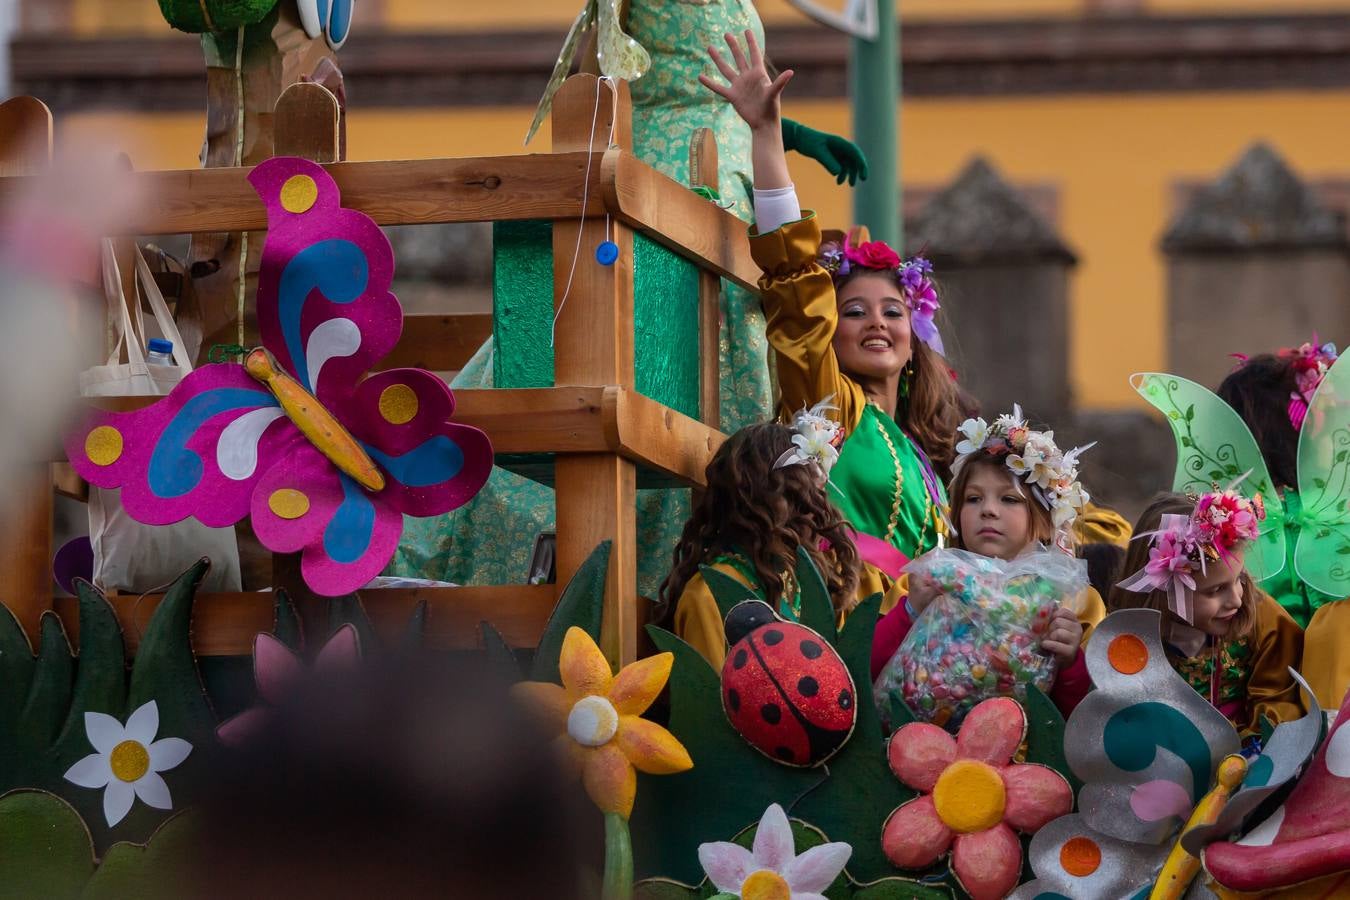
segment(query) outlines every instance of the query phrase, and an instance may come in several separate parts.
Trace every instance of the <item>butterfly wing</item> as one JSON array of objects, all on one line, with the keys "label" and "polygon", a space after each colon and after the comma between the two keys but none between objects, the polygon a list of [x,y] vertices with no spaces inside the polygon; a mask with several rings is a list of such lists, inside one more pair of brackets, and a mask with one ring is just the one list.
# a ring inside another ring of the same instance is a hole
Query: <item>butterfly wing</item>
[{"label": "butterfly wing", "polygon": [[1297,575],[1314,588],[1333,597],[1343,597],[1350,593],[1350,492],[1350,365],[1337,360],[1326,374],[1312,400],[1300,431],[1298,450],[1298,480],[1302,527],[1295,547],[1294,564]]},{"label": "butterfly wing", "polygon": [[263,344],[286,370],[330,411],[346,403],[360,378],[394,348],[402,332],[402,308],[389,289],[395,266],[389,241],[369,216],[342,207],[339,190],[323,167],[299,158],[277,157],[258,165],[248,176],[267,209],[269,229],[260,264],[257,304],[259,329]]},{"label": "butterfly wing", "polygon": [[247,514],[253,485],[261,473],[303,438],[281,411],[274,397],[238,365],[220,364],[201,367],[184,378],[168,396],[143,409],[127,413],[94,412],[66,436],[66,452],[76,471],[90,483],[103,488],[122,488],[121,501],[128,514],[139,522],[156,525],[170,524],[191,516],[209,526],[229,526]]},{"label": "butterfly wing", "polygon": [[252,494],[250,509],[254,531],[262,543],[274,552],[301,553],[301,575],[310,589],[323,596],[341,596],[360,589],[381,572],[397,548],[402,528],[402,515],[341,472],[309,443],[304,441],[264,473]]},{"label": "butterfly wing", "polygon": [[493,459],[491,444],[486,434],[476,428],[450,422],[454,409],[453,395],[443,381],[430,373],[419,369],[396,369],[372,375],[359,386],[351,404],[344,411],[348,426],[386,475],[386,486],[378,498],[401,513],[425,517],[439,515],[463,505],[481,489],[490,473]]},{"label": "butterfly wing", "polygon": [[1245,562],[1248,572],[1259,582],[1273,578],[1284,569],[1286,558],[1285,511],[1255,438],[1241,418],[1227,403],[1202,385],[1178,376],[1158,372],[1133,375],[1132,384],[1147,401],[1164,414],[1177,442],[1178,456],[1173,486],[1175,491],[1204,493],[1211,490],[1214,484],[1224,486],[1243,478],[1237,489],[1249,498],[1259,493],[1266,506],[1267,516],[1261,527],[1260,537],[1247,552]]}]

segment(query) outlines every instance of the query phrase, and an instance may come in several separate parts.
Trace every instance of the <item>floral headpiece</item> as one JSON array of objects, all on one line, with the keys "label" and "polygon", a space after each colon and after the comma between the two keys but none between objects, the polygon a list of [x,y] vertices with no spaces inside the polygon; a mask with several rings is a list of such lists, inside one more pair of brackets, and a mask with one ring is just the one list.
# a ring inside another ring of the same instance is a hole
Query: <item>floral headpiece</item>
[{"label": "floral headpiece", "polygon": [[793,447],[783,452],[773,465],[775,469],[791,465],[800,465],[815,462],[827,478],[837,459],[844,432],[839,424],[825,415],[826,410],[838,409],[831,402],[834,396],[830,396],[808,409],[804,408],[795,414],[791,427],[795,433],[792,437]]},{"label": "floral headpiece", "polygon": [[[1301,429],[1312,400],[1325,375],[1338,358],[1337,346],[1331,342],[1320,344],[1315,333],[1312,341],[1304,343],[1296,348],[1283,348],[1276,354],[1279,358],[1290,362],[1295,376],[1296,390],[1291,392],[1287,410],[1291,425],[1297,431]],[[1244,354],[1233,354],[1241,366],[1250,358]]]},{"label": "floral headpiece", "polygon": [[1259,537],[1259,524],[1265,517],[1265,506],[1259,494],[1250,500],[1235,490],[1236,484],[1226,489],[1210,492],[1198,498],[1194,512],[1189,515],[1163,514],[1158,530],[1137,535],[1134,539],[1151,538],[1150,559],[1146,566],[1119,584],[1125,590],[1142,593],[1158,590],[1166,591],[1170,609],[1188,624],[1192,623],[1196,571],[1203,574],[1209,561],[1232,560],[1240,546]]},{"label": "floral headpiece", "polygon": [[942,340],[933,318],[941,305],[931,276],[932,264],[920,255],[904,262],[897,252],[883,241],[871,241],[852,246],[847,235],[842,244],[832,241],[822,244],[817,262],[832,275],[836,285],[859,267],[870,270],[893,273],[905,302],[911,313],[911,328],[920,339],[939,354],[945,354]]},{"label": "floral headpiece", "polygon": [[1000,415],[991,426],[982,418],[967,419],[958,429],[965,439],[956,445],[957,457],[951,469],[956,473],[976,452],[985,451],[1005,458],[1005,465],[1017,477],[1024,480],[1039,503],[1052,513],[1053,524],[1059,529],[1071,524],[1090,499],[1078,479],[1078,457],[1096,442],[1061,453],[1053,439],[1053,431],[1033,431],[1026,423],[1019,405],[1014,404],[1013,413]]}]

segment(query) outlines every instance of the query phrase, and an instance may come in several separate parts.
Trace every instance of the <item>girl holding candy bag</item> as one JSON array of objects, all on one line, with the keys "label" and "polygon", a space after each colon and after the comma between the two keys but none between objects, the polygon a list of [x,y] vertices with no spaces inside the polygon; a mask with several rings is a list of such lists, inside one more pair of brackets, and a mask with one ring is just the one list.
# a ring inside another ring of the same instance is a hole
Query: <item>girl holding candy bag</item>
[{"label": "girl holding candy bag", "polygon": [[1060,452],[1050,432],[1031,430],[1016,405],[1012,413],[1000,416],[991,424],[977,417],[962,423],[950,495],[952,499],[952,550],[937,550],[909,565],[909,596],[880,619],[873,641],[872,671],[882,712],[893,697],[902,699],[918,717],[952,727],[971,706],[988,696],[1023,694],[1028,681],[1047,691],[1066,717],[1091,686],[1079,647],[1086,632],[1104,616],[1103,600],[1087,583],[1085,564],[1066,553],[1075,521],[1089,500],[1078,479],[1077,458],[1087,447]]}]

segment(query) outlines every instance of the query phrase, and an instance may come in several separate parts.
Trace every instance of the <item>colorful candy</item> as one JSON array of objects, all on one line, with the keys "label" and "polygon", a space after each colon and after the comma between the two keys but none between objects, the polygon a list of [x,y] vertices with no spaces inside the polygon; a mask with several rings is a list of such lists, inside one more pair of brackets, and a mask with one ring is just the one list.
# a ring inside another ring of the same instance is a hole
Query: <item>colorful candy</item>
[{"label": "colorful candy", "polygon": [[1007,562],[964,551],[935,550],[907,566],[910,577],[929,576],[937,582],[942,592],[922,613],[875,683],[875,698],[883,719],[888,719],[891,699],[901,698],[918,719],[953,728],[975,704],[992,696],[1024,696],[1028,682],[1048,691],[1054,676],[1054,659],[1040,651],[1040,644],[1057,606],[1081,595],[1086,587],[1086,564],[1057,551],[1036,551]]}]

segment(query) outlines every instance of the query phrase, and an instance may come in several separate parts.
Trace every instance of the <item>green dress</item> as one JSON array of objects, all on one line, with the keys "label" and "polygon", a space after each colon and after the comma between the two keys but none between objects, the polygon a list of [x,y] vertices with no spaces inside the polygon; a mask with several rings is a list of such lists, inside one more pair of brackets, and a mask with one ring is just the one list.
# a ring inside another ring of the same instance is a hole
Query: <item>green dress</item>
[{"label": "green dress", "polygon": [[[688,184],[690,141],[699,128],[711,128],[717,141],[721,202],[747,223],[752,217],[750,131],[728,103],[699,84],[696,76],[706,68],[706,46],[722,40],[722,34],[751,28],[762,41],[763,28],[751,0],[630,0],[629,33],[650,53],[652,64],[646,75],[632,83],[634,154],[678,182]],[[535,535],[556,528],[553,490],[501,469],[496,469],[475,500],[445,516],[427,519],[405,518],[403,537],[388,573],[470,584],[510,584],[524,581]],[[722,296],[720,428],[728,433],[771,416],[771,391],[764,320],[757,295],[724,282]],[[672,562],[674,546],[689,514],[689,491],[651,490],[638,492],[638,592],[653,599]],[[493,348],[489,339],[452,383],[452,388],[492,388]]]},{"label": "green dress", "polygon": [[832,500],[855,530],[885,541],[912,559],[937,546],[939,513],[947,504],[945,492],[915,445],[890,416],[869,403],[864,406],[861,418],[844,443],[830,477]]}]

